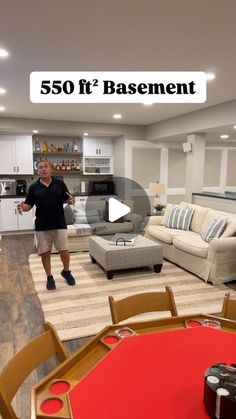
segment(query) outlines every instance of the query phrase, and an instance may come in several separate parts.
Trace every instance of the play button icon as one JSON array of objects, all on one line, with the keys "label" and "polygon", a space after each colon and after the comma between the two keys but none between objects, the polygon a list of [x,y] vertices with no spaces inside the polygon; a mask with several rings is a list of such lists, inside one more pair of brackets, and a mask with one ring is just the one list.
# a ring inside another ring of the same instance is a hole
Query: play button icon
[{"label": "play button icon", "polygon": [[116,199],[112,198],[111,197],[108,201],[109,204],[108,209],[108,217],[110,222],[113,222],[117,220],[127,214],[131,212],[131,211],[130,207],[122,203]]}]

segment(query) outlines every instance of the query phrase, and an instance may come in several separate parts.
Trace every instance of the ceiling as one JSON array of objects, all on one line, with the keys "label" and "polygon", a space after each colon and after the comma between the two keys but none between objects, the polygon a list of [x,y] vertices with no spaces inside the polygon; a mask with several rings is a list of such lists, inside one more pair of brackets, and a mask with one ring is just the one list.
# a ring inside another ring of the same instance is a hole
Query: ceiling
[{"label": "ceiling", "polygon": [[[145,125],[231,100],[236,99],[236,85],[235,81],[236,67],[235,45],[236,31],[235,19],[236,7],[235,0],[188,0],[98,0],[43,0],[39,1],[25,0],[1,0],[0,29],[0,47],[8,50],[11,56],[0,60],[0,87],[7,89],[7,94],[0,96],[0,105],[6,108],[0,116],[9,117],[104,123],[133,124]],[[215,73],[216,79],[208,83],[208,98],[205,104],[157,104],[146,107],[140,104],[32,104],[29,99],[29,76],[32,71],[60,71],[110,71],[114,70],[121,71],[180,71],[199,70]],[[113,119],[112,115],[118,112],[124,117],[119,121]]]}]

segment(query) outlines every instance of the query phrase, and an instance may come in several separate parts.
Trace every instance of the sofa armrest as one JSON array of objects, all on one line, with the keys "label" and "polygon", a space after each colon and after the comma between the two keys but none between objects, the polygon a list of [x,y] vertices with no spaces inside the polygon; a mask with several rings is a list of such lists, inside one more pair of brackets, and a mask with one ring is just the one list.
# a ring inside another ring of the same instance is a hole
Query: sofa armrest
[{"label": "sofa armrest", "polygon": [[135,233],[139,233],[141,229],[141,224],[143,219],[141,215],[133,213],[134,214],[129,214],[124,217],[125,219],[125,221],[129,221],[133,223],[133,230]]},{"label": "sofa armrest", "polygon": [[214,239],[209,243],[208,258],[211,262],[217,258],[218,261],[227,262],[235,261],[236,259],[236,237],[228,237],[226,238],[222,238]]},{"label": "sofa armrest", "polygon": [[133,222],[133,223],[137,223],[137,222],[141,223],[143,219],[141,215],[133,213],[130,213],[126,215],[122,218],[126,221]]},{"label": "sofa armrest", "polygon": [[160,225],[162,220],[163,216],[158,216],[154,215],[156,216],[147,216],[147,221],[148,219],[147,225],[149,226],[154,225],[152,226],[159,225]]}]

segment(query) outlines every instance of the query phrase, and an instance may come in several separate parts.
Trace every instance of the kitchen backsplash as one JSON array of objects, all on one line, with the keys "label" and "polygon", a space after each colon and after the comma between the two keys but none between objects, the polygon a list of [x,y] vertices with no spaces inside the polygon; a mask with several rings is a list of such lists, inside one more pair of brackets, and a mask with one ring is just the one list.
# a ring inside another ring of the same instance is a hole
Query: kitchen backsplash
[{"label": "kitchen backsplash", "polygon": [[[64,173],[62,174],[57,174],[56,171],[54,175],[65,182],[68,188],[71,193],[80,193],[80,189],[81,181],[90,181],[88,180],[94,181],[99,180],[99,181],[112,179],[112,176],[104,176],[104,177],[100,175],[98,176],[93,176],[95,175],[90,176],[86,175],[87,176],[79,175],[77,176]],[[29,187],[29,186],[38,179],[38,178],[37,174],[33,175],[21,175],[17,176],[11,175],[3,175],[4,179],[15,179],[19,180],[21,179],[26,180],[27,184],[27,191]]]}]

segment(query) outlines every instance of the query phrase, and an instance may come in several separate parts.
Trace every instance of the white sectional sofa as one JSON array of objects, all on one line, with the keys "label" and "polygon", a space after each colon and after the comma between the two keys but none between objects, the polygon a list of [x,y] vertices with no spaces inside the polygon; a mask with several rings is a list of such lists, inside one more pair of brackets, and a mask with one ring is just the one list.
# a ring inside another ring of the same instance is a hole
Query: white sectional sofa
[{"label": "white sectional sofa", "polygon": [[[236,215],[215,210],[184,202],[178,205],[187,208],[194,208],[194,211],[189,230],[187,231],[165,227],[173,205],[168,203],[164,216],[151,216],[145,231],[145,236],[163,245],[164,258],[173,262],[203,279],[210,282],[214,285],[236,280]],[[226,227],[222,235],[218,238],[212,239],[209,243],[203,240],[201,236],[206,230],[215,218],[226,218],[227,222]]]}]

